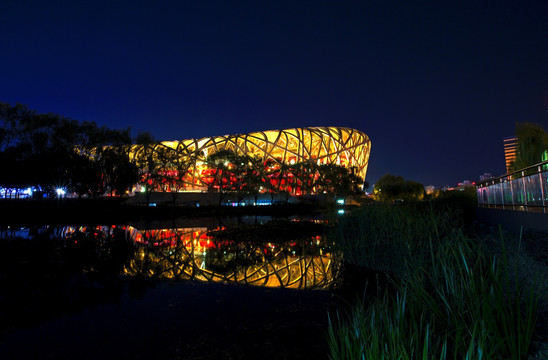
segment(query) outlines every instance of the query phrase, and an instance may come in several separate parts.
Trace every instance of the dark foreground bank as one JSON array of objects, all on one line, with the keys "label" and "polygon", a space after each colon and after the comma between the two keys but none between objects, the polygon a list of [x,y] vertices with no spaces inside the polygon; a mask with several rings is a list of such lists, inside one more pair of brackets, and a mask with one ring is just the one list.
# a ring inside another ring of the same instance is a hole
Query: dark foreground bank
[{"label": "dark foreground bank", "polygon": [[11,330],[3,336],[0,342],[0,359],[222,359],[326,359],[328,352],[326,337],[328,312],[340,307],[339,300],[328,291],[275,289],[235,285],[189,282],[162,282],[156,288],[149,290],[139,299],[123,296],[117,304],[100,305],[76,315],[68,315],[32,328]]}]

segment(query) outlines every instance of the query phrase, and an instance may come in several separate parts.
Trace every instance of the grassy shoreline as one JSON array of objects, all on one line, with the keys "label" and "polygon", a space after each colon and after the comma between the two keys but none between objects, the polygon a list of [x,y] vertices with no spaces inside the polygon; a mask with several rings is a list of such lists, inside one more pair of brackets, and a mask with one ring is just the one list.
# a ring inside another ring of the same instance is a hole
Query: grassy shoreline
[{"label": "grassy shoreline", "polygon": [[329,340],[332,359],[362,358],[409,359],[490,359],[495,358],[526,359],[539,351],[538,346],[533,346],[533,339],[538,312],[542,283],[525,274],[515,265],[517,253],[507,251],[502,234],[498,239],[500,252],[494,251],[492,238],[478,237],[470,233],[464,233],[456,212],[449,207],[441,211],[426,202],[402,206],[379,206],[366,208],[339,223],[332,235],[336,246],[343,252],[346,262],[356,266],[368,268],[381,274],[387,274],[395,291],[382,293],[356,302],[344,316],[339,313],[330,314]]}]

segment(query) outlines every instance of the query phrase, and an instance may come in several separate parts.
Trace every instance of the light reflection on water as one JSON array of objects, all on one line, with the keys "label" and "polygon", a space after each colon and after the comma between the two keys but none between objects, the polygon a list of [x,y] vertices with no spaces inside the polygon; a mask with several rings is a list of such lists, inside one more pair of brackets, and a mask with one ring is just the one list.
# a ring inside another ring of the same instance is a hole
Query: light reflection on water
[{"label": "light reflection on water", "polygon": [[206,282],[217,282],[298,289],[328,289],[334,284],[341,257],[331,254],[329,245],[322,234],[325,228],[314,222],[303,221],[304,226],[292,222],[278,223],[274,220],[262,226],[253,219],[252,225],[234,227],[223,220],[230,227],[219,237],[213,237],[211,231],[219,227],[201,226],[204,219],[192,220],[194,226],[162,227],[147,226],[140,228],[136,225],[80,226],[32,225],[25,227],[0,225],[0,328],[0,334],[12,327],[33,325],[72,311],[80,311],[86,307],[111,301],[120,301],[121,296],[141,297],[149,288],[161,283],[155,279],[192,280]]},{"label": "light reflection on water", "polygon": [[338,266],[337,256],[332,256],[323,236],[313,236],[280,242],[221,240],[213,238],[208,227],[190,227],[171,229],[156,229],[140,230],[132,226],[99,226],[91,229],[84,227],[64,227],[62,233],[63,238],[70,240],[83,233],[90,233],[99,238],[107,238],[117,232],[124,231],[126,239],[134,244],[135,252],[123,266],[123,274],[130,276],[142,276],[158,278],[246,284],[259,286],[304,289],[327,289],[333,284]]}]

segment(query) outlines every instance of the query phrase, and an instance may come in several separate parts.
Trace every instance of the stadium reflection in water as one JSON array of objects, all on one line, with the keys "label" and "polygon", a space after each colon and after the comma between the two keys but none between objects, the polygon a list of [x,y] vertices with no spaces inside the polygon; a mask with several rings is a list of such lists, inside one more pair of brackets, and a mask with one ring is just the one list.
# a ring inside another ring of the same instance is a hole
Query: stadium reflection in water
[{"label": "stadium reflection in water", "polygon": [[[127,239],[133,242],[136,251],[123,267],[124,274],[130,276],[142,276],[167,279],[196,280],[207,282],[220,282],[301,289],[325,289],[333,285],[340,258],[332,255],[323,237],[317,236],[282,242],[238,241],[214,239],[207,227],[169,229],[139,230],[131,226],[96,227],[95,233],[103,233],[107,238],[109,232],[124,230]],[[64,236],[69,239],[76,233],[87,230],[67,226],[64,231]]]}]

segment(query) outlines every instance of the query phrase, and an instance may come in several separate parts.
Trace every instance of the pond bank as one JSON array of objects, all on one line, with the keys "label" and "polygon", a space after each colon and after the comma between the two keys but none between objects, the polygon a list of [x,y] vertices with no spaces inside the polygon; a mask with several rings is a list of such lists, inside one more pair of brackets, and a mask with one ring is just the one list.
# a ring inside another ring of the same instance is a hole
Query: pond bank
[{"label": "pond bank", "polygon": [[327,324],[327,313],[339,308],[341,300],[328,291],[276,289],[237,285],[189,282],[162,282],[156,288],[148,290],[138,299],[125,296],[116,304],[100,305],[76,315],[68,315],[34,328],[13,330],[4,335],[0,342],[0,359],[152,359],[247,359],[251,358],[272,359],[327,359],[328,349],[326,338]]},{"label": "pond bank", "polygon": [[333,207],[307,204],[285,204],[266,206],[242,206],[238,207],[224,206],[198,207],[182,207],[165,205],[152,207],[127,205],[123,202],[127,199],[115,198],[103,198],[99,199],[60,199],[48,200],[4,199],[0,200],[0,211],[3,215],[0,223],[12,225],[25,224],[94,223],[125,223],[131,220],[152,219],[168,219],[180,217],[236,216],[255,215],[278,217],[285,217],[297,214],[312,214],[329,210]]}]

